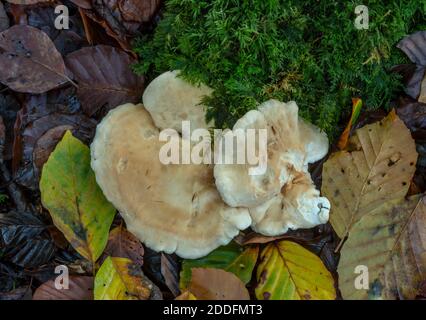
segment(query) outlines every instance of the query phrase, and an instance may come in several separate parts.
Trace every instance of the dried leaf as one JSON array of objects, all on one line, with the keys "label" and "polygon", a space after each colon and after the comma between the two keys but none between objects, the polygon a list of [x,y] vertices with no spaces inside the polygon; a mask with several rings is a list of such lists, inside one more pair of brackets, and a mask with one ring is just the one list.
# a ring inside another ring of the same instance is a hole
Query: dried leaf
[{"label": "dried leaf", "polygon": [[347,145],[351,129],[355,124],[360,114],[362,106],[362,100],[358,98],[353,98],[352,101],[353,104],[351,117],[344,131],[340,137],[338,143],[338,148],[341,150],[345,149]]},{"label": "dried leaf", "polygon": [[4,7],[2,3],[0,1],[0,32],[1,32],[9,28],[9,19],[4,9]]},{"label": "dried leaf", "polygon": [[422,66],[426,66],[426,31],[419,31],[414,33],[403,38],[396,46],[403,51],[413,63]]},{"label": "dried leaf", "polygon": [[[348,299],[414,299],[419,292],[421,281],[426,279],[426,205],[424,195],[417,195],[406,200],[402,198],[398,200],[383,203],[370,214],[364,217],[354,225],[341,251],[341,258],[338,269],[339,277],[339,285],[343,298]],[[355,286],[356,279],[363,276],[368,271],[367,290]],[[357,266],[364,266],[368,268],[360,274],[355,272]]]},{"label": "dried leaf", "polygon": [[180,295],[179,296],[174,299],[176,300],[197,300],[197,299],[191,292],[187,291],[186,291]]},{"label": "dried leaf", "polygon": [[121,226],[115,228],[110,232],[109,236],[108,243],[104,251],[104,254],[109,256],[127,258],[131,259],[133,262],[141,266],[143,265],[144,248],[141,242],[132,234]]},{"label": "dried leaf", "polygon": [[95,177],[90,165],[90,152],[88,147],[72,136],[71,132],[67,131],[62,140],[56,147],[43,169],[40,185],[41,196],[44,207],[49,210],[54,223],[72,245],[80,254],[93,263],[97,260],[102,253],[107,243],[109,230],[116,211],[114,207],[106,200],[102,192],[96,183]]},{"label": "dried leaf", "polygon": [[28,287],[20,287],[8,292],[0,292],[0,301],[5,300],[31,300],[31,296],[32,294],[31,289]]},{"label": "dried leaf", "polygon": [[184,260],[182,264],[182,270],[180,276],[180,287],[183,291],[187,287],[191,279],[191,270],[196,267],[207,268],[218,268],[235,274],[243,283],[247,284],[251,279],[253,270],[257,261],[259,250],[258,246],[251,246],[244,250],[244,249],[233,242],[232,241],[229,245],[220,247],[215,250],[203,258],[190,260]]},{"label": "dried leaf", "polygon": [[65,288],[57,289],[55,286],[55,280],[50,280],[44,283],[39,287],[36,290],[33,296],[33,300],[93,300],[93,291],[94,281],[93,277],[83,276],[69,276],[69,287]]},{"label": "dried leaf", "polygon": [[325,267],[320,259],[315,255],[301,246],[291,241],[281,241],[276,243],[270,243],[261,253],[261,262],[257,268],[257,278],[258,284],[255,290],[256,297],[260,300],[324,300],[335,299],[336,295],[333,277]]},{"label": "dried leaf", "polygon": [[104,106],[107,111],[123,103],[131,102],[136,103],[140,101],[144,86],[144,82],[143,78],[135,75],[132,71],[130,65],[136,62],[125,53],[115,48],[107,46],[102,45],[98,46],[85,48],[72,53],[66,57],[66,63],[68,68],[73,72],[78,84],[78,89],[77,94],[81,102],[84,112],[91,117]]},{"label": "dried leaf", "polygon": [[139,265],[134,264],[130,259],[122,258],[108,257],[104,262],[96,275],[94,293],[95,300],[156,300],[161,299],[161,293],[150,280],[145,277]]},{"label": "dried leaf", "polygon": [[414,141],[411,137],[410,132],[404,124],[396,115],[393,110],[385,119],[357,130],[348,143],[351,151],[342,151],[332,154],[324,165],[322,192],[331,202],[330,222],[339,237],[343,239],[357,221],[385,202],[391,201],[405,196],[409,188],[411,179],[414,173],[417,154]]},{"label": "dried leaf", "polygon": [[38,29],[24,25],[15,25],[9,29],[0,33],[0,71],[0,81],[15,91],[29,93],[42,93],[57,87],[69,81],[66,71],[64,62],[61,56],[48,36],[43,32]]},{"label": "dried leaf", "polygon": [[242,281],[232,273],[220,269],[208,268],[194,268],[192,271],[192,277],[189,286],[189,291],[199,300],[250,300],[249,294]]},{"label": "dried leaf", "polygon": [[176,259],[173,259],[171,255],[167,255],[162,253],[161,256],[161,272],[165,280],[166,285],[175,297],[179,295],[180,292],[179,287],[179,267],[178,263]]}]

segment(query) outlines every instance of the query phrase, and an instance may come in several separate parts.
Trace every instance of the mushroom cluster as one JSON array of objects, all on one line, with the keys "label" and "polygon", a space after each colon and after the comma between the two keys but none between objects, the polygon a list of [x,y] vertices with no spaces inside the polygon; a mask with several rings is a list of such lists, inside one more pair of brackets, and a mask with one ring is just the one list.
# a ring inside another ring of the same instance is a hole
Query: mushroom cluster
[{"label": "mushroom cluster", "polygon": [[[219,246],[229,243],[239,232],[251,226],[255,230],[267,235],[281,234],[291,229],[312,227],[327,221],[330,204],[326,198],[321,197],[312,182],[306,165],[323,157],[328,152],[328,138],[319,129],[299,118],[297,105],[293,102],[283,103],[273,100],[264,103],[256,110],[250,111],[237,122],[233,128],[267,128],[267,169],[263,175],[249,175],[250,165],[230,164],[163,164],[159,159],[160,150],[166,142],[160,140],[160,130],[173,129],[181,133],[181,121],[189,121],[191,128],[210,128],[214,125],[205,121],[205,110],[201,104],[202,97],[210,94],[212,90],[205,86],[193,86],[179,77],[178,71],[164,73],[150,83],[143,94],[143,105],[126,104],[111,110],[98,126],[91,148],[91,164],[98,183],[107,198],[119,211],[125,220],[128,230],[153,250],[176,254],[184,258],[198,258],[206,255]],[[183,143],[185,138],[181,135],[178,143]]]}]

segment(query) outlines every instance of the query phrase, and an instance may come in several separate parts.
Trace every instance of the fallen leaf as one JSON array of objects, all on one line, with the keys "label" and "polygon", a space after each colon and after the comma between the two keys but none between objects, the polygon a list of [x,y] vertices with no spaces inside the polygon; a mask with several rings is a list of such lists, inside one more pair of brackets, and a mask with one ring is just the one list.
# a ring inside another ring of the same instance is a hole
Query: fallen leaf
[{"label": "fallen leaf", "polygon": [[185,291],[185,292],[175,298],[175,300],[197,300],[197,299],[191,292],[187,291]]},{"label": "fallen leaf", "polygon": [[2,3],[0,1],[0,32],[1,32],[9,28],[9,19],[4,9],[4,7]]},{"label": "fallen leaf", "polygon": [[107,245],[104,251],[105,255],[116,257],[127,258],[131,259],[135,263],[141,266],[143,265],[144,248],[141,242],[131,233],[121,226],[115,228],[109,233],[109,237]]},{"label": "fallen leaf", "polygon": [[50,280],[44,283],[39,287],[36,290],[33,296],[33,300],[93,300],[93,291],[94,281],[93,277],[85,276],[69,276],[68,281],[68,288],[64,288],[58,289],[55,286],[55,280]]},{"label": "fallen leaf", "polygon": [[403,38],[396,46],[403,51],[413,63],[422,66],[426,66],[426,31],[419,31],[414,33]]},{"label": "fallen leaf", "polygon": [[326,300],[335,299],[336,295],[333,277],[323,264],[319,257],[294,242],[288,241],[282,241],[275,243],[271,243],[261,251],[261,262],[257,268],[257,278],[258,283],[255,292],[257,299],[262,300]]},{"label": "fallen leaf", "polygon": [[257,261],[259,250],[258,246],[251,246],[245,249],[244,249],[232,241],[229,245],[217,248],[208,255],[202,258],[198,259],[184,260],[182,263],[182,268],[180,276],[180,287],[183,291],[187,287],[191,279],[191,270],[198,267],[205,268],[216,268],[231,272],[237,276],[243,283],[247,284],[251,279],[253,270]]},{"label": "fallen leaf", "polygon": [[232,273],[231,272],[227,272],[221,269],[207,268],[193,268],[191,281],[189,285],[189,291],[195,296],[197,300],[249,300],[250,298],[249,294],[243,282]]},{"label": "fallen leaf", "polygon": [[22,5],[34,5],[34,4],[50,2],[52,0],[5,0],[8,2],[13,4]]},{"label": "fallen leaf", "polygon": [[32,293],[30,288],[28,287],[20,287],[8,292],[0,292],[0,301],[5,300],[31,300]]},{"label": "fallen leaf", "polygon": [[362,105],[362,100],[358,98],[353,98],[352,101],[353,104],[351,117],[345,129],[339,139],[338,144],[337,144],[339,149],[342,150],[346,148],[348,142],[349,136],[351,129],[355,124],[359,117],[361,111]]},{"label": "fallen leaf", "polygon": [[159,7],[161,3],[161,0],[148,0],[144,1],[136,0],[119,0],[118,3],[123,19],[127,21],[145,22],[149,22],[152,18]]},{"label": "fallen leaf", "polygon": [[[423,195],[416,195],[407,200],[403,198],[395,201],[390,201],[383,203],[370,214],[365,216],[354,225],[341,251],[341,259],[338,267],[339,279],[339,285],[343,298],[348,299],[414,299],[419,292],[421,281],[426,279],[426,203]],[[357,279],[362,279],[366,274],[367,278],[362,281],[368,288],[356,287]],[[358,266],[366,267],[364,271],[356,270]]]},{"label": "fallen leaf", "polygon": [[174,260],[171,255],[167,255],[163,253],[161,253],[161,272],[165,280],[165,282],[167,286],[171,292],[175,297],[179,295],[180,292],[179,287],[179,267],[178,262],[175,258]]},{"label": "fallen leaf", "polygon": [[414,142],[408,129],[393,110],[385,119],[357,130],[349,141],[349,151],[342,151],[332,154],[325,163],[322,176],[323,181],[322,194],[328,198],[331,203],[330,221],[339,238],[344,239],[355,223],[383,203],[404,197],[409,189],[411,179],[414,173],[417,156]]},{"label": "fallen leaf", "polygon": [[74,74],[75,78],[78,83],[78,89],[77,94],[81,102],[83,110],[87,115],[92,116],[103,107],[108,111],[123,103],[136,103],[140,101],[143,92],[144,84],[143,78],[134,74],[131,69],[131,64],[135,62],[132,58],[122,51],[110,46],[99,45],[99,46],[84,48],[74,52],[66,57],[66,62],[67,66]]},{"label": "fallen leaf", "polygon": [[96,300],[157,300],[162,298],[159,289],[148,279],[144,275],[139,265],[134,264],[130,259],[124,258],[108,257],[103,263],[95,277],[94,296]]},{"label": "fallen leaf", "polygon": [[55,246],[51,239],[45,234],[46,226],[35,215],[24,212],[10,212],[0,214],[0,255],[6,258],[11,262],[19,266],[26,268],[32,268],[40,266],[47,263],[52,259],[55,252]]},{"label": "fallen leaf", "polygon": [[15,91],[27,93],[42,93],[62,85],[70,80],[66,73],[64,61],[47,34],[35,28],[25,25],[16,25],[0,33],[0,68],[2,71],[0,74],[0,81]]},{"label": "fallen leaf", "polygon": [[109,230],[116,211],[114,207],[106,200],[102,192],[96,183],[95,177],[90,165],[90,149],[80,141],[72,136],[71,132],[67,131],[62,140],[58,144],[43,168],[40,184],[41,197],[44,207],[48,209],[57,228],[62,231],[65,237],[80,254],[93,263],[97,260],[102,253],[107,243]]}]

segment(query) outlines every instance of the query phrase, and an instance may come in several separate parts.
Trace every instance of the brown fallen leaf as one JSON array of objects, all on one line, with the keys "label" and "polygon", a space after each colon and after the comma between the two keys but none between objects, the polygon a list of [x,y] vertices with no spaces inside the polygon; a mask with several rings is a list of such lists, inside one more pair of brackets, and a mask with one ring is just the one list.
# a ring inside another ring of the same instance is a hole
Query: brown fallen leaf
[{"label": "brown fallen leaf", "polygon": [[175,300],[197,300],[195,296],[190,292],[189,291],[185,291],[185,292],[176,297]]},{"label": "brown fallen leaf", "polygon": [[123,103],[136,103],[140,101],[144,87],[144,79],[134,74],[131,69],[131,64],[135,62],[131,57],[121,50],[109,46],[99,45],[99,46],[84,48],[69,54],[66,58],[66,66],[73,72],[78,85],[77,94],[81,102],[83,110],[87,115],[91,116],[98,112],[103,106],[107,111]]},{"label": "brown fallen leaf", "polygon": [[20,287],[8,292],[0,292],[0,301],[5,300],[31,300],[32,296],[32,292],[30,288],[28,287]]},{"label": "brown fallen leaf", "polygon": [[382,204],[406,196],[416,167],[417,155],[414,141],[411,136],[410,132],[393,110],[385,119],[357,130],[349,141],[349,151],[345,150],[332,154],[324,164],[322,192],[331,202],[330,221],[339,238],[344,239],[356,222]]},{"label": "brown fallen leaf", "polygon": [[70,0],[71,2],[80,7],[84,9],[92,9],[92,7],[91,0]]},{"label": "brown fallen leaf", "polygon": [[163,253],[161,253],[161,273],[163,276],[166,284],[169,289],[175,297],[179,295],[180,292],[179,287],[179,268],[176,260],[173,260],[173,257],[171,255],[167,255]]},{"label": "brown fallen leaf", "polygon": [[46,282],[37,288],[33,296],[33,300],[93,300],[93,294],[94,278],[86,276],[69,276],[69,289],[56,289],[55,284],[55,280],[50,280]]},{"label": "brown fallen leaf", "polygon": [[0,81],[13,90],[19,92],[40,94],[59,86],[71,80],[66,74],[66,70],[64,62],[60,54],[51,40],[46,34],[38,29],[25,25],[16,25],[0,33],[0,71]]},{"label": "brown fallen leaf", "polygon": [[52,0],[5,0],[8,2],[13,4],[22,5],[32,5],[40,3],[52,2]]},{"label": "brown fallen leaf", "polygon": [[121,226],[115,228],[110,232],[108,242],[106,247],[104,251],[104,255],[115,257],[123,258],[127,258],[131,259],[134,263],[140,266],[144,265],[143,264],[144,250],[142,243],[132,234],[123,227]]},{"label": "brown fallen leaf", "polygon": [[1,32],[9,28],[9,19],[4,9],[4,7],[2,3],[0,1],[0,32]]},{"label": "brown fallen leaf", "polygon": [[191,281],[188,290],[199,300],[249,300],[250,298],[248,291],[241,280],[236,276],[233,273],[227,272],[221,269],[207,268],[193,268]]}]

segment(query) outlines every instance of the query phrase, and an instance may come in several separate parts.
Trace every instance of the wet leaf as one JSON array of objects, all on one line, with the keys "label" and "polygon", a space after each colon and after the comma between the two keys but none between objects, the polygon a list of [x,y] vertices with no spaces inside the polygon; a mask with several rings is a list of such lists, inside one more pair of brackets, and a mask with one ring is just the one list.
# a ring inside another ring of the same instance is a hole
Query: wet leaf
[{"label": "wet leaf", "polygon": [[147,300],[152,299],[156,300],[161,299],[161,293],[150,280],[145,277],[139,266],[133,263],[130,259],[122,258],[108,257],[104,262],[96,275],[94,293],[95,300]]},{"label": "wet leaf", "polygon": [[52,241],[44,233],[47,227],[37,217],[32,214],[23,212],[11,212],[6,214],[0,214],[0,256],[3,256],[16,265],[27,268],[37,267],[46,263],[51,260],[55,252],[55,247]]},{"label": "wet leaf", "polygon": [[261,262],[257,268],[257,274],[256,278],[258,282],[255,292],[257,299],[262,300],[324,300],[335,299],[336,295],[333,277],[323,264],[319,257],[294,242],[284,240],[279,242],[269,244],[261,251]]},{"label": "wet leaf", "polygon": [[207,268],[194,268],[192,271],[192,276],[191,281],[189,284],[189,291],[195,296],[197,300],[250,300],[249,294],[243,282],[231,272],[227,272],[221,269]]},{"label": "wet leaf", "polygon": [[[339,279],[339,285],[343,298],[348,299],[414,299],[419,292],[422,280],[426,279],[426,203],[423,195],[416,195],[407,200],[402,197],[398,200],[386,202],[377,208],[370,214],[365,216],[354,225],[341,251],[341,259],[338,267]],[[368,277],[358,283],[367,285],[366,289],[355,286],[357,279],[361,279],[367,273]],[[366,270],[355,272],[358,266],[366,267]]]},{"label": "wet leaf", "polygon": [[66,57],[66,62],[67,66],[74,74],[75,78],[78,83],[78,89],[77,94],[81,102],[84,112],[90,116],[94,115],[103,107],[107,111],[123,103],[136,103],[140,101],[143,92],[144,84],[143,78],[135,75],[131,69],[131,64],[136,62],[121,50],[108,46],[100,45],[94,47],[84,48],[72,53]]},{"label": "wet leaf", "polygon": [[215,250],[203,258],[191,260],[184,260],[182,264],[182,270],[180,276],[180,287],[182,290],[187,287],[191,279],[191,270],[198,267],[205,268],[214,268],[221,269],[233,273],[246,284],[251,280],[253,270],[256,264],[259,250],[257,246],[252,246],[244,249],[232,241],[229,245],[220,247]]},{"label": "wet leaf", "polygon": [[55,286],[55,280],[50,280],[44,283],[34,291],[33,300],[93,300],[93,291],[94,281],[93,277],[83,276],[69,276],[69,287],[65,288],[57,289]]},{"label": "wet leaf", "polygon": [[35,28],[24,25],[16,25],[0,33],[0,68],[2,71],[0,74],[0,81],[15,91],[29,93],[42,93],[57,87],[69,81],[69,77],[67,76],[64,62],[61,56],[48,36],[43,32]]},{"label": "wet leaf", "polygon": [[100,257],[107,243],[109,230],[116,211],[114,207],[107,201],[96,182],[94,174],[90,166],[90,152],[88,147],[72,136],[71,132],[67,131],[61,141],[56,147],[43,169],[40,185],[41,196],[44,207],[49,210],[54,223],[72,245],[80,254],[93,263]]},{"label": "wet leaf", "polygon": [[417,154],[414,141],[411,136],[410,132],[393,110],[385,119],[357,130],[349,141],[349,150],[337,152],[331,155],[324,165],[323,174],[322,192],[331,202],[330,222],[339,237],[343,240],[355,223],[381,205],[386,202],[401,198],[407,194],[414,171],[417,158]]},{"label": "wet leaf", "polygon": [[426,66],[426,31],[419,31],[414,33],[403,38],[396,46],[403,51],[413,63],[422,66]]},{"label": "wet leaf", "polygon": [[165,282],[167,286],[171,292],[175,297],[180,294],[179,285],[179,267],[177,259],[172,255],[168,255],[161,253],[161,272],[164,278]]},{"label": "wet leaf", "polygon": [[4,7],[2,3],[0,1],[0,32],[1,32],[9,28],[9,19],[4,9]]},{"label": "wet leaf", "polygon": [[31,297],[32,293],[30,288],[28,287],[20,287],[8,292],[0,292],[0,301],[3,300],[31,300]]},{"label": "wet leaf", "polygon": [[115,228],[110,232],[108,242],[104,252],[105,255],[116,257],[129,258],[135,263],[141,266],[143,265],[144,248],[141,242],[131,233],[121,226]]}]

